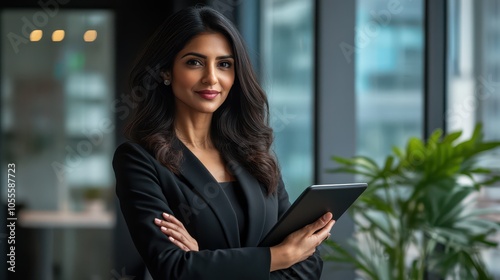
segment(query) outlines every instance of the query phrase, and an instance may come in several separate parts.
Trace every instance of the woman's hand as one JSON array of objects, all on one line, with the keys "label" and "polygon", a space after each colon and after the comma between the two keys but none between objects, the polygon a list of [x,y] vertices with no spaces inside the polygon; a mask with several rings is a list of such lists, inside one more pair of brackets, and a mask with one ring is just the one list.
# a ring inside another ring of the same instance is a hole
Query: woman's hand
[{"label": "woman's hand", "polygon": [[199,249],[197,241],[193,238],[191,236],[180,221],[173,216],[163,212],[163,221],[155,217],[155,224],[160,227],[161,231],[168,236],[169,240],[180,248],[185,251],[198,251]]},{"label": "woman's hand", "polygon": [[284,241],[277,245],[270,248],[271,252],[271,271],[288,268],[294,264],[306,259],[314,253],[319,245],[330,236],[330,231],[335,221],[332,219],[333,215],[329,212],[314,222],[292,233],[285,238]]}]

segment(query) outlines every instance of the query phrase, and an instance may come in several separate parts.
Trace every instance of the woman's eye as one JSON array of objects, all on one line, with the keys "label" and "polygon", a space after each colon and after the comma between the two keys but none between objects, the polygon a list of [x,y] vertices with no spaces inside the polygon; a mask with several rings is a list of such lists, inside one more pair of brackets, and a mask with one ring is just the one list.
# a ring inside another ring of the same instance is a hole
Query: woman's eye
[{"label": "woman's eye", "polygon": [[221,65],[219,66],[225,68],[229,68],[233,65],[229,62],[222,62],[218,65]]},{"label": "woman's eye", "polygon": [[191,59],[193,60],[188,60],[187,63],[188,65],[195,66],[200,66],[202,65],[200,61],[196,60],[195,60]]}]

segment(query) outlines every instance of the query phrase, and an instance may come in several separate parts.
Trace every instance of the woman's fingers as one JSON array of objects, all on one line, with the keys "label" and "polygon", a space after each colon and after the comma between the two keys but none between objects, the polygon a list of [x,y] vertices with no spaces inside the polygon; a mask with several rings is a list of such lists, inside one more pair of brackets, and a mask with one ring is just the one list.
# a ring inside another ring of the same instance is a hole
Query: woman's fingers
[{"label": "woman's fingers", "polygon": [[296,232],[296,237],[299,238],[298,242],[309,240],[316,247],[320,245],[320,243],[327,239],[331,235],[330,232],[335,222],[336,221],[332,219],[333,215],[329,212],[324,214],[324,215],[314,222],[306,226],[302,229]]},{"label": "woman's fingers", "polygon": [[182,228],[184,228],[184,226],[178,219],[173,216],[166,213],[164,213],[161,215],[165,218],[164,219],[177,225]]},{"label": "woman's fingers", "polygon": [[310,234],[312,234],[322,229],[331,221],[332,221],[333,216],[331,212],[328,212],[314,222],[306,226],[307,230]]},{"label": "woman's fingers", "polygon": [[185,229],[173,223],[157,219],[155,219],[155,222],[158,226],[166,228],[171,230],[178,231],[185,231]]},{"label": "woman's fingers", "polygon": [[330,233],[331,229],[335,223],[335,220],[330,220],[323,228],[314,234],[314,235],[318,236],[319,241],[322,242],[326,239],[331,235]]},{"label": "woman's fingers", "polygon": [[331,229],[333,226],[336,220],[332,220],[333,216],[332,213],[328,212],[316,221],[309,226],[311,226],[309,232],[313,236],[317,238],[317,245],[318,245],[322,242],[328,238],[329,238]]},{"label": "woman's fingers", "polygon": [[193,239],[189,238],[188,238],[182,233],[165,227],[161,227],[162,232],[163,232],[168,235],[169,240],[175,244],[180,248],[186,251],[191,251],[189,250],[197,251],[197,245]]},{"label": "woman's fingers", "polygon": [[172,228],[168,228],[168,227],[163,226],[160,228],[162,232],[172,237],[182,243],[187,245],[190,243],[192,243],[192,238],[185,236],[186,232],[178,231]]},{"label": "woman's fingers", "polygon": [[197,251],[199,250],[197,242],[194,238],[193,239],[181,222],[171,215],[164,213],[163,216],[166,220],[162,220],[155,217],[154,223],[159,226],[161,231],[168,236],[170,241],[172,242],[180,248],[186,251]]},{"label": "woman's fingers", "polygon": [[189,247],[185,245],[185,244],[178,240],[173,237],[174,236],[169,236],[168,239],[177,246],[181,249],[185,251],[190,251]]}]

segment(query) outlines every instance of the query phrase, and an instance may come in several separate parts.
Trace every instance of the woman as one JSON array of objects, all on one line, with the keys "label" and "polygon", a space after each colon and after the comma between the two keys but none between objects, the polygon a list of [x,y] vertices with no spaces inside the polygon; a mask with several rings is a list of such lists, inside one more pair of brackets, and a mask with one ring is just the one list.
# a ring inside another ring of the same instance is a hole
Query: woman
[{"label": "woman", "polygon": [[322,262],[316,248],[327,237],[334,222],[330,213],[290,235],[279,245],[269,248],[257,246],[260,241],[290,205],[277,162],[271,151],[273,133],[268,124],[268,103],[264,92],[257,81],[242,39],[233,24],[216,11],[207,7],[191,7],[178,12],[166,20],[152,36],[132,70],[131,77],[132,94],[136,102],[135,112],[126,128],[127,141],[116,148],[113,163],[116,179],[116,191],[124,217],[134,243],[154,279],[320,279]]}]

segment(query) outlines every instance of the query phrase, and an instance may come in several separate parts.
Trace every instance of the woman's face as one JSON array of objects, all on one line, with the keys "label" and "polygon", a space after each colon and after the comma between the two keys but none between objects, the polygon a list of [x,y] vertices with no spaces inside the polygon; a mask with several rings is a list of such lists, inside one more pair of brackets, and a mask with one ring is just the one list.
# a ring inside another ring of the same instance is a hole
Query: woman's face
[{"label": "woman's face", "polygon": [[171,85],[176,101],[176,114],[206,113],[210,114],[216,111],[226,99],[235,79],[234,58],[231,45],[224,35],[218,33],[202,33],[193,38],[175,57],[173,66],[172,73],[165,73],[163,77],[171,79]]}]

